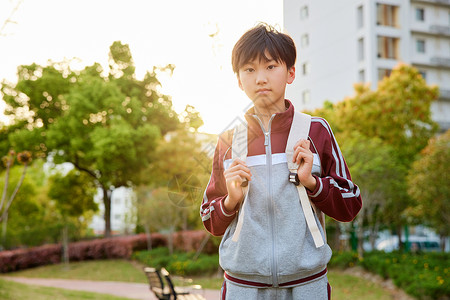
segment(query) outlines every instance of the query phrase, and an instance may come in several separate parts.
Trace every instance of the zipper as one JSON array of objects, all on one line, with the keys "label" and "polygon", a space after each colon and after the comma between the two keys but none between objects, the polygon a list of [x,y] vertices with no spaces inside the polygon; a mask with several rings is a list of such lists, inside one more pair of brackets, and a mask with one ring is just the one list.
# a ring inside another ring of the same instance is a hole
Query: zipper
[{"label": "zipper", "polygon": [[277,256],[277,244],[275,240],[276,237],[275,232],[275,224],[274,209],[272,185],[272,162],[271,141],[270,137],[271,133],[271,124],[276,114],[273,114],[270,119],[268,125],[268,130],[266,131],[262,122],[258,116],[254,115],[255,119],[258,121],[263,132],[265,137],[264,141],[266,156],[267,173],[268,173],[267,179],[267,183],[269,196],[268,206],[269,218],[269,222],[271,230],[272,246],[272,256],[271,258],[273,287],[277,287],[279,286],[277,274],[278,267]]}]

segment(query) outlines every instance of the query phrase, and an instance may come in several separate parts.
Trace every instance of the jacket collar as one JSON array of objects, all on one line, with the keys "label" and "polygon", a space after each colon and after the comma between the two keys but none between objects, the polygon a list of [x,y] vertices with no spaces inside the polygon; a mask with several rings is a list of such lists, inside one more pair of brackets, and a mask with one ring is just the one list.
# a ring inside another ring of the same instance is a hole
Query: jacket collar
[{"label": "jacket collar", "polygon": [[[294,113],[294,106],[289,100],[285,99],[285,104],[286,110],[280,113],[276,113],[271,126],[271,132],[278,132],[282,131],[289,130],[291,125]],[[262,134],[262,130],[258,122],[254,117],[255,115],[254,110],[254,106],[246,112],[245,117],[249,126],[249,129],[253,132],[257,133],[257,135]]]}]

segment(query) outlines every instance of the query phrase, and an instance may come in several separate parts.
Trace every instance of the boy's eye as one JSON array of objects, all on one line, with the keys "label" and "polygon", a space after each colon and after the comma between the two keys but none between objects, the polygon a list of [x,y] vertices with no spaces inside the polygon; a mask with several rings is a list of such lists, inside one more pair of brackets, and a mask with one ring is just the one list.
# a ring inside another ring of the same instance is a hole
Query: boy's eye
[{"label": "boy's eye", "polygon": [[270,70],[274,69],[276,66],[274,65],[269,65],[268,68]]},{"label": "boy's eye", "polygon": [[252,72],[255,70],[252,68],[247,68],[246,67],[245,72]]}]

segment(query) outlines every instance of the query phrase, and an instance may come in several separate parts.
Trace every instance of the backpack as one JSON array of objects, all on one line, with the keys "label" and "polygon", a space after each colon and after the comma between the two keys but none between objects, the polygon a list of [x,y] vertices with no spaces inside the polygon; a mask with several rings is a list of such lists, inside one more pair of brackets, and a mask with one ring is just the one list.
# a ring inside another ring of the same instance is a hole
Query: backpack
[{"label": "backpack", "polygon": [[[285,152],[286,153],[288,166],[290,173],[289,180],[296,185],[301,205],[306,221],[308,228],[312,235],[316,247],[318,248],[324,245],[324,240],[321,234],[314,216],[314,210],[323,228],[324,233],[326,234],[325,227],[325,215],[316,207],[310,201],[305,188],[302,184],[298,182],[297,172],[298,166],[296,163],[292,163],[295,143],[301,139],[307,139],[311,122],[311,116],[300,112],[294,112],[294,115],[289,134]],[[242,123],[237,125],[234,131],[232,143],[232,160],[238,158],[245,161],[247,156],[247,124]],[[242,209],[246,202],[248,194],[249,185],[243,183],[242,187],[244,195],[244,199],[238,214],[238,222],[233,236],[232,241],[236,242],[238,241],[244,218],[244,209]]]}]

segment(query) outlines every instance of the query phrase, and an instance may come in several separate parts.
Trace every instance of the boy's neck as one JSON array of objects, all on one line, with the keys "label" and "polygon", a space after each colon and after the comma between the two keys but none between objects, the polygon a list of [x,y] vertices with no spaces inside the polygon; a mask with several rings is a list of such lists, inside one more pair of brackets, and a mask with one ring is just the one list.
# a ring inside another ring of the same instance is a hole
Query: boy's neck
[{"label": "boy's neck", "polygon": [[265,129],[267,130],[272,115],[286,111],[286,108],[283,100],[283,105],[272,106],[268,107],[267,106],[263,107],[260,107],[256,105],[254,107],[254,115],[256,115],[260,120],[263,124]]}]

